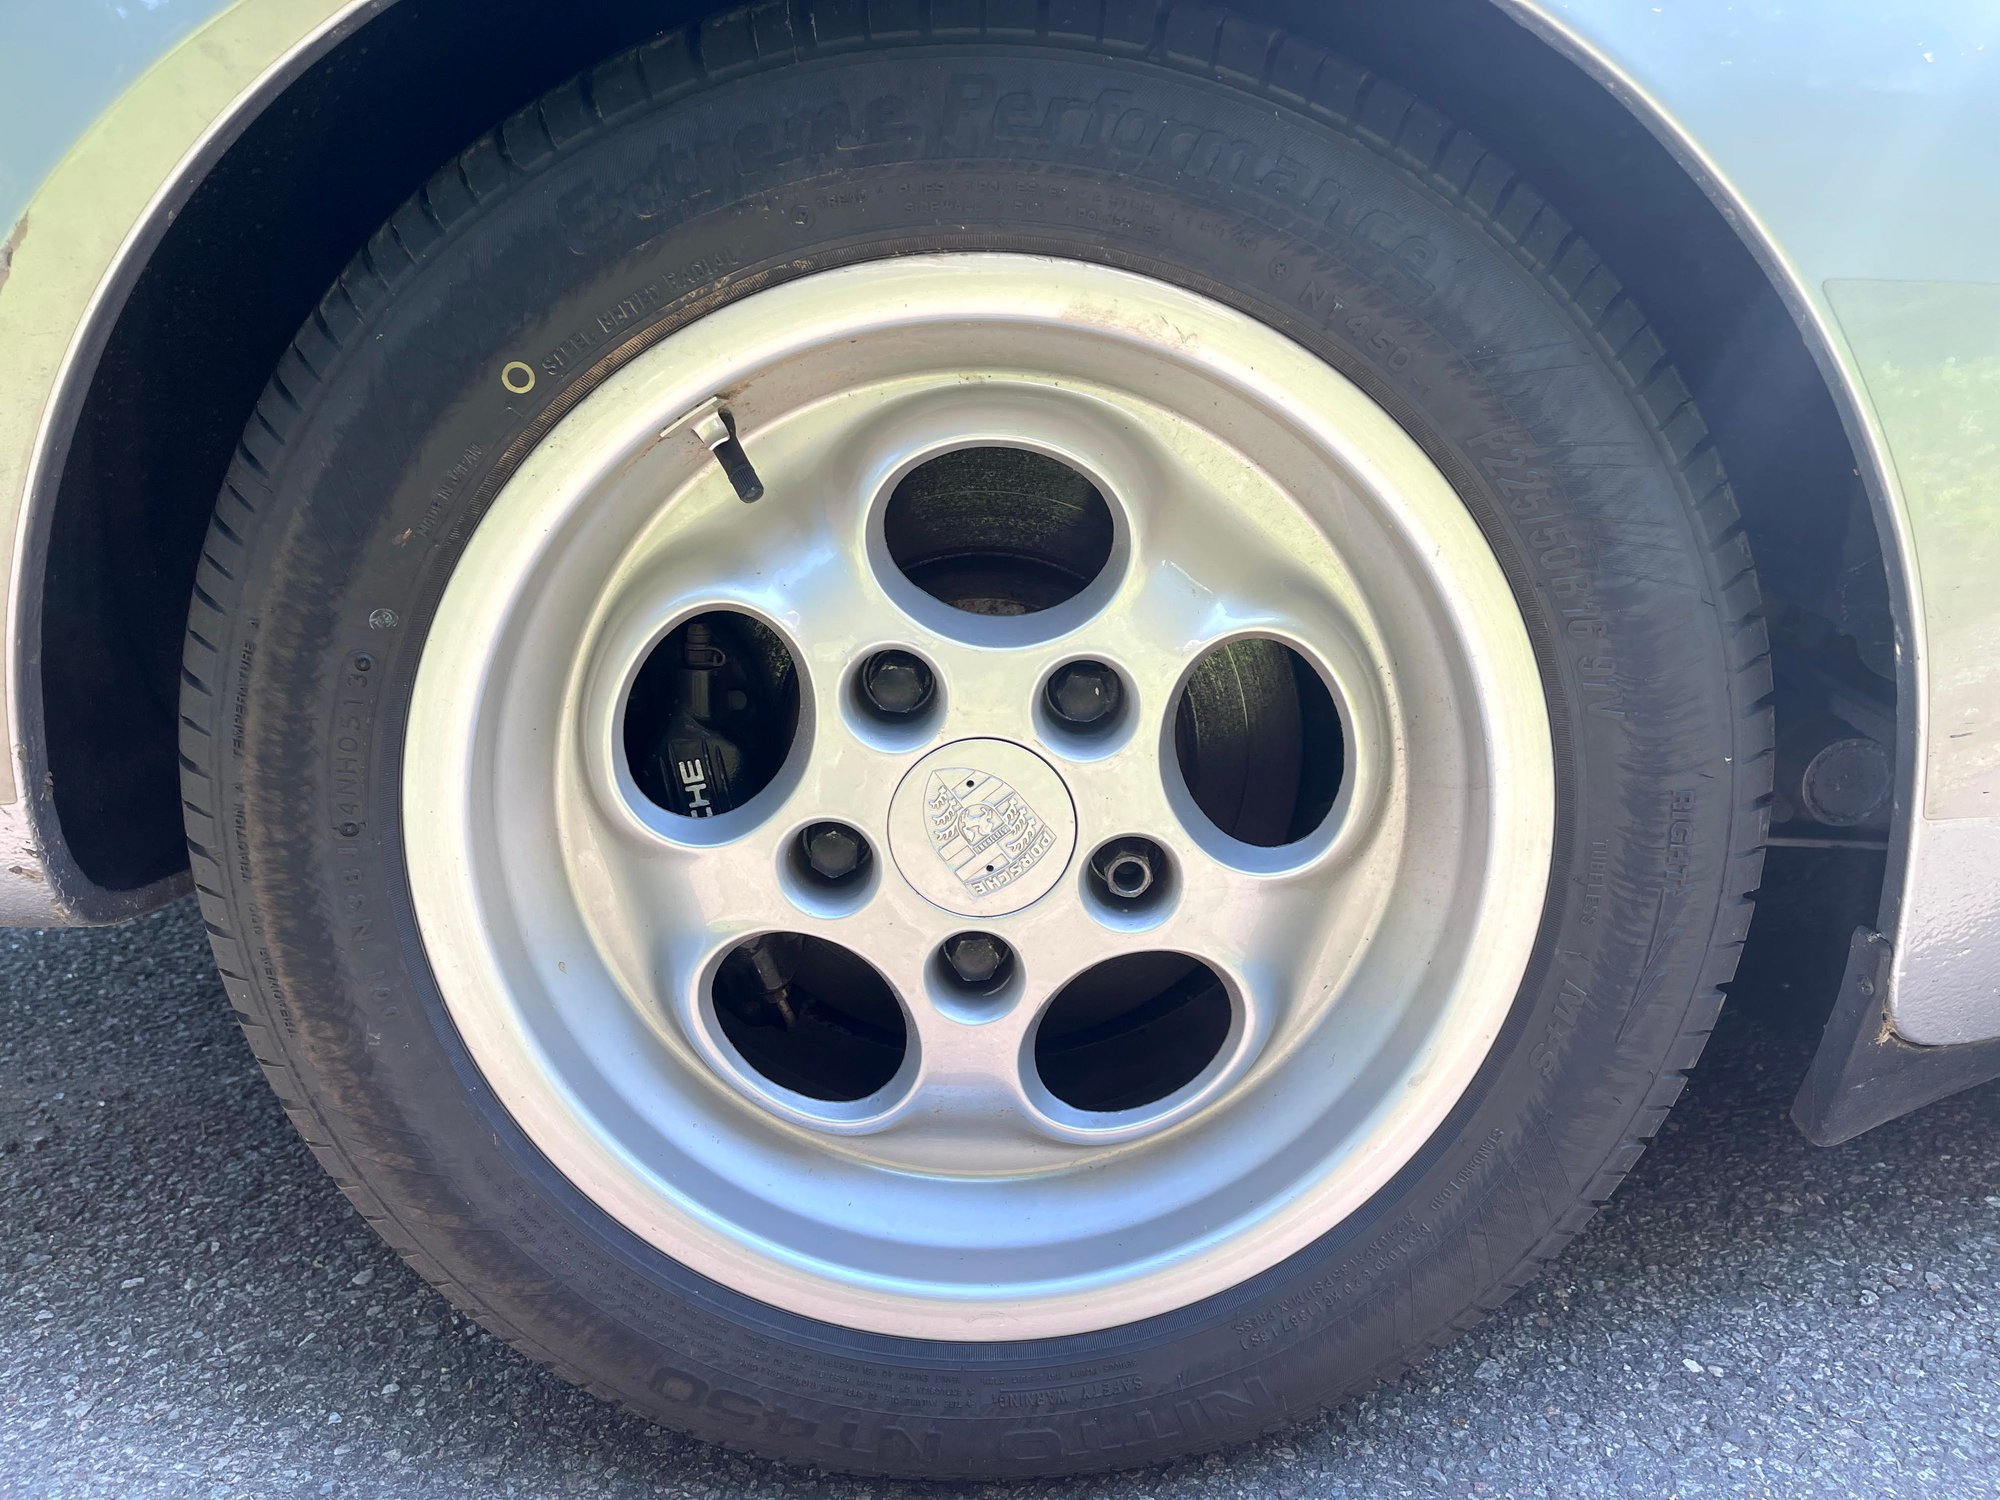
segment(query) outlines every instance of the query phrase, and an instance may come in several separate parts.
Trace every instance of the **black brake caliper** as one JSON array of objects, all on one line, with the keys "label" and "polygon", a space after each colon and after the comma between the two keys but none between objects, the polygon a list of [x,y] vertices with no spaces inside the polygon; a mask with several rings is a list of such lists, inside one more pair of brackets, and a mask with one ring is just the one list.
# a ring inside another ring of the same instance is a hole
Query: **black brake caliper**
[{"label": "black brake caliper", "polygon": [[[627,752],[635,777],[650,800],[672,812],[692,818],[710,818],[730,811],[768,784],[791,745],[797,722],[797,681],[792,661],[776,637],[741,616],[708,617],[683,624],[651,657],[634,686],[627,722]],[[793,934],[771,934],[744,944],[725,966],[730,983],[717,986],[719,995],[752,1024],[792,1026],[797,1018],[790,990],[799,955],[799,939]]]},{"label": "black brake caliper", "polygon": [[648,663],[635,687],[626,743],[635,774],[649,798],[670,811],[694,818],[710,818],[733,809],[766,784],[789,748],[796,719],[796,689],[789,658],[777,644],[756,639],[750,630],[698,619],[683,625]]},{"label": "black brake caliper", "polygon": [[723,687],[718,680],[731,670],[731,656],[714,642],[711,627],[695,621],[682,629],[672,709],[658,750],[655,774],[666,790],[666,806],[688,817],[706,818],[737,806],[736,788],[741,785],[745,754],[737,740],[722,731],[718,711],[726,713],[729,693],[742,691]]}]

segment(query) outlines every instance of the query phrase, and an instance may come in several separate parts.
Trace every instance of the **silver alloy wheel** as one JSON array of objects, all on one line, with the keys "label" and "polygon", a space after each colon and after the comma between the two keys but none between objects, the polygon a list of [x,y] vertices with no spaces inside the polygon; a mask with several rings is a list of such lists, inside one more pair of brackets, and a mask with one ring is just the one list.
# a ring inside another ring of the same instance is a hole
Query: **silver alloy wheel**
[{"label": "silver alloy wheel", "polygon": [[[928,1339],[997,1340],[1084,1333],[1167,1311],[1238,1284],[1324,1234],[1387,1182],[1461,1098],[1508,1013],[1542,914],[1553,837],[1554,777],[1545,699],[1525,627],[1497,563],[1450,485],[1403,431],[1348,381],[1262,324],[1212,301],[1127,272],[1034,256],[970,254],[876,262],[808,276],[722,307],[638,357],[565,416],[502,489],[451,578],[423,652],[403,759],[406,856],[421,934],[444,1001],[491,1088],[547,1159],[606,1213],[677,1261],[780,1308],[853,1328]],[[959,612],[913,585],[890,560],[882,510],[900,478],[925,459],[974,444],[1029,448],[1082,471],[1111,504],[1112,558],[1094,583],[1053,609],[1003,619]],[[618,728],[634,678],[653,646],[688,617],[718,608],[752,616],[786,643],[801,677],[797,735],[776,779],[742,806],[701,822],[668,814],[639,792]],[[1175,761],[1172,705],[1194,662],[1214,644],[1254,637],[1284,642],[1322,677],[1338,705],[1347,763],[1337,802],[1317,830],[1275,849],[1227,838],[1197,808]],[[866,1099],[833,1103],[788,1092],[747,1066],[720,1029],[708,987],[724,954],[746,937],[778,930],[826,938],[865,958],[899,997],[910,1042],[897,1075]],[[1035,1076],[1034,1029],[1051,995],[1094,962],[1139,949],[1192,955],[1221,976],[1233,1017],[1219,1054],[1193,1081],[1145,1108],[1101,1115],[1065,1106]],[[909,792],[930,770],[966,768],[1017,783],[1062,847],[1036,862],[1059,877],[1003,913],[951,897],[913,841]],[[1039,705],[1050,672],[1081,657],[1111,663],[1131,693],[1118,734],[1067,735]],[[936,670],[937,699],[914,730],[857,711],[852,674],[884,648],[912,651]],[[1168,851],[1166,898],[1127,911],[1095,897],[1085,856],[1109,838],[1138,834]],[[801,828],[829,818],[856,827],[882,855],[839,889],[803,882],[790,852]],[[970,925],[1001,936],[1017,959],[1004,986],[974,1001],[940,981],[938,945]],[[744,505],[684,418],[724,392],[767,497]]]}]

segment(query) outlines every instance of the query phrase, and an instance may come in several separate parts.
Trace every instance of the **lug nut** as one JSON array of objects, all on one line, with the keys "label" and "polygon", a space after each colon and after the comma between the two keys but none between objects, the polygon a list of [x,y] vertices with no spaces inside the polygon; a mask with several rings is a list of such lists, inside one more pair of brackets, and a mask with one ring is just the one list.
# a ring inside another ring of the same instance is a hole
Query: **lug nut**
[{"label": "lug nut", "polygon": [[802,851],[808,865],[815,874],[827,881],[839,881],[853,875],[867,856],[867,844],[859,833],[843,824],[821,823],[809,826],[800,837]]},{"label": "lug nut", "polygon": [[1011,962],[1012,955],[1005,943],[990,934],[970,932],[951,936],[942,946],[942,953],[947,964],[960,981],[968,985],[983,986],[991,983],[1001,976]]},{"label": "lug nut", "polygon": [[1105,892],[1114,899],[1123,902],[1136,901],[1152,889],[1164,870],[1164,854],[1158,845],[1149,840],[1134,837],[1112,840],[1100,848],[1091,860],[1091,869]]},{"label": "lug nut", "polygon": [[910,653],[898,650],[885,650],[874,655],[864,664],[861,680],[862,690],[869,702],[880,712],[895,716],[904,716],[918,711],[930,700],[934,687],[933,675],[925,663]]},{"label": "lug nut", "polygon": [[1102,662],[1083,661],[1068,664],[1059,669],[1049,681],[1046,694],[1050,707],[1062,719],[1076,727],[1099,723],[1114,714],[1122,702],[1123,687],[1116,673]]}]

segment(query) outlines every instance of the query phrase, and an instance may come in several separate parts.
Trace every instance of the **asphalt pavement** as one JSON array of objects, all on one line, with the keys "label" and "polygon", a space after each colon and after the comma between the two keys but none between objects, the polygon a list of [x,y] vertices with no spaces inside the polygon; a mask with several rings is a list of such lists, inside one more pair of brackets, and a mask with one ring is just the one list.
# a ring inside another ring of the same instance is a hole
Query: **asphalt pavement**
[{"label": "asphalt pavement", "polygon": [[1284,1500],[1344,1496],[2000,1496],[2000,1085],[1970,1092],[1830,1152],[1809,1146],[1784,1118],[1810,1045],[1734,1005],[1679,1109],[1615,1202],[1537,1284],[1463,1340],[1368,1399],[1246,1448],[1172,1467],[1079,1482],[956,1490],[878,1485],[776,1467],[711,1449],[618,1414],[543,1372],[457,1315],[366,1231],[293,1133],[233,1029],[195,911],[187,903],[123,930],[0,934],[0,1497],[638,1497],[1102,1497],[1106,1500]]}]

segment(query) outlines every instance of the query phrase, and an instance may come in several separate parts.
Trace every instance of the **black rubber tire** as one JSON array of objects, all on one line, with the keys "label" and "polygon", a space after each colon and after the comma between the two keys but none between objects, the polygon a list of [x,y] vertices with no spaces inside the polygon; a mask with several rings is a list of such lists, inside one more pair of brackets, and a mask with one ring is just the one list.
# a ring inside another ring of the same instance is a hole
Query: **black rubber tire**
[{"label": "black rubber tire", "polygon": [[[1611,274],[1530,186],[1428,107],[1315,47],[1197,6],[1014,4],[931,0],[817,0],[736,11],[613,60],[511,119],[438,173],[355,258],[288,351],[244,436],[200,564],[185,655],[183,769],[192,865],[221,969],[252,1046],[301,1132],[364,1215],[421,1273],[499,1336],[612,1401],[699,1436],[835,1469],[924,1476],[1025,1477],[1157,1460],[1254,1435],[1365,1387],[1501,1303],[1584,1225],[1656,1131],[1710,1029],[1748,924],[1770,789],[1769,669],[1752,563],[1717,456],[1660,344]],[[1452,480],[1506,567],[1543,664],[1559,761],[1559,825],[1549,904],[1529,974],[1495,1050],[1454,1116],[1364,1210],[1285,1263],[1197,1306],[1096,1335],[1007,1345],[918,1343],[812,1323],[695,1276],[619,1228],[550,1169],[484,1088],[437,995],[409,910],[397,812],[402,723],[429,617],[455,561],[498,485],[553,422],[622,362],[705,310],[767,284],[854,259],[957,247],[1022,249],[1105,261],[1182,284],[1245,309],[1341,369],[1407,426]],[[502,388],[502,366],[519,358],[536,372],[525,395]],[[1109,17],[1101,34],[1060,31],[1069,14]]]}]

